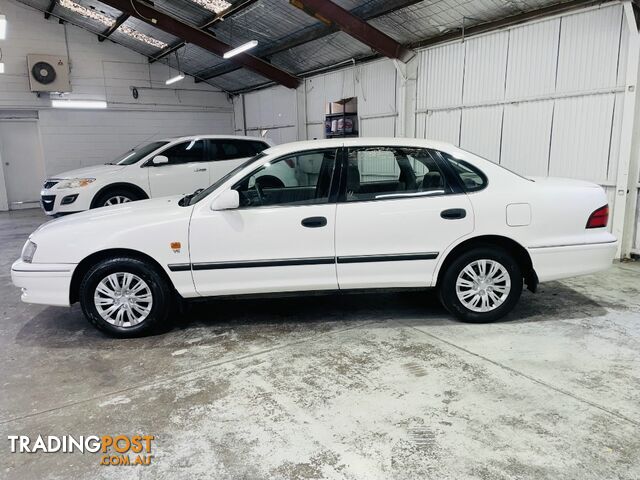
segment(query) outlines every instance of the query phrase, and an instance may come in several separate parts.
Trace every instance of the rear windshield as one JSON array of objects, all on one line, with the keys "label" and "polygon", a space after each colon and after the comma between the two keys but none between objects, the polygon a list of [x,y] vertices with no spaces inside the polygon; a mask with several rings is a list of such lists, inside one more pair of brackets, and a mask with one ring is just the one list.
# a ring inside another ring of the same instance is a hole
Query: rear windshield
[{"label": "rear windshield", "polygon": [[125,153],[121,155],[114,161],[109,164],[126,165],[131,165],[137,162],[159,148],[160,148],[168,143],[167,141],[158,141],[134,148]]}]

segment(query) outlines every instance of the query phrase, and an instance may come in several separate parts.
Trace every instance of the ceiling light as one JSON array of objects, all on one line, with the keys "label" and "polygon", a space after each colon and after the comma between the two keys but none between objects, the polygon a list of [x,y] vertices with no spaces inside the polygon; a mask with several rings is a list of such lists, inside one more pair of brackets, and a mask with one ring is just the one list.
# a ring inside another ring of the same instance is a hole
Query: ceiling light
[{"label": "ceiling light", "polygon": [[182,74],[179,74],[175,76],[167,80],[166,80],[165,84],[168,85],[175,83],[184,79],[186,77]]},{"label": "ceiling light", "polygon": [[[96,10],[81,5],[71,0],[59,0],[59,4],[63,7],[83,16],[91,19],[107,27],[115,25],[116,19]],[[160,49],[166,48],[169,45],[164,42],[158,40],[136,30],[126,25],[121,25],[117,30],[132,38]]]},{"label": "ceiling light", "polygon": [[4,63],[2,62],[0,62],[0,74],[4,73],[5,71]]},{"label": "ceiling light", "polygon": [[0,40],[4,40],[6,37],[6,31],[7,23],[6,16],[1,14],[0,15]]},{"label": "ceiling light", "polygon": [[80,109],[103,109],[107,108],[107,101],[96,101],[74,100],[55,100],[55,99],[51,101],[52,107],[57,108]]},{"label": "ceiling light", "polygon": [[257,46],[258,45],[258,41],[256,40],[252,40],[235,48],[225,53],[224,53],[223,57],[226,59],[253,48]]},{"label": "ceiling light", "polygon": [[228,1],[222,0],[191,0],[195,3],[203,7],[208,10],[216,13],[217,14],[227,9],[232,5]]}]

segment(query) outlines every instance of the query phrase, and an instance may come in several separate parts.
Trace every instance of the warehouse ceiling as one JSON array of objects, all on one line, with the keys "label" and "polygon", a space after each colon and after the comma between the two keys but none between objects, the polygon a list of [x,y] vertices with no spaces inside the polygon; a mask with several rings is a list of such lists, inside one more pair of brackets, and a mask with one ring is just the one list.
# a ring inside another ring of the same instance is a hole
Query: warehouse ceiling
[{"label": "warehouse ceiling", "polygon": [[[189,75],[230,92],[236,92],[271,83],[272,79],[243,67],[238,62],[240,56],[226,60],[208,50],[144,21],[145,5],[178,19],[182,23],[205,31],[226,44],[234,47],[254,39],[260,43],[249,53],[290,74],[300,76],[347,61],[368,59],[377,55],[375,50],[341,30],[333,23],[319,20],[291,4],[301,2],[286,0],[160,0],[146,3],[136,0],[129,1],[135,11],[132,16],[99,0],[19,0],[24,3],[43,12],[46,18],[61,20],[93,32],[103,40],[113,41],[144,55],[152,61],[161,61]],[[413,47],[442,39],[448,39],[483,28],[496,27],[502,22],[548,12],[556,6],[565,7],[596,2],[565,0],[332,0],[338,5],[402,45]]]}]

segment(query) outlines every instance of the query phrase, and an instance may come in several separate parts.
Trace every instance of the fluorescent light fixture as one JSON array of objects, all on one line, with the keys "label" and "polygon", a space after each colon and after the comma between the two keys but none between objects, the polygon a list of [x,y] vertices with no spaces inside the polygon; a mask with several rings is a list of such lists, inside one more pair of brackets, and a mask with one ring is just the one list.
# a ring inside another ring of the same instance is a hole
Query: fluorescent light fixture
[{"label": "fluorescent light fixture", "polygon": [[258,45],[258,41],[256,40],[252,40],[235,48],[225,53],[224,53],[223,57],[226,59],[253,48],[257,46]]},{"label": "fluorescent light fixture", "polygon": [[6,31],[7,23],[6,16],[1,14],[0,15],[0,40],[4,40],[6,37]]},{"label": "fluorescent light fixture", "polygon": [[55,99],[51,101],[52,107],[56,108],[79,109],[103,109],[107,108],[107,101],[96,101],[74,100],[55,100]]},{"label": "fluorescent light fixture", "polygon": [[182,74],[178,74],[178,75],[166,80],[165,84],[168,85],[175,83],[184,79],[186,77]]},{"label": "fluorescent light fixture", "polygon": [[5,67],[3,62],[0,62],[0,74],[3,74],[5,71]]}]

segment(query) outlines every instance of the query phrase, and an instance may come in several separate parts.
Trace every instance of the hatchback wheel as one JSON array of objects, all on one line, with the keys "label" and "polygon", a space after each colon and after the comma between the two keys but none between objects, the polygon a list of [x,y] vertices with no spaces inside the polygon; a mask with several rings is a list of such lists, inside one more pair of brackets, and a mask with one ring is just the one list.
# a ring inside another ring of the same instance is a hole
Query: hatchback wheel
[{"label": "hatchback wheel", "polygon": [[464,253],[451,263],[444,273],[439,289],[440,298],[445,307],[455,316],[465,321],[474,322],[489,322],[499,319],[511,311],[517,302],[522,292],[523,282],[521,270],[515,258],[504,250],[494,247],[478,247]]},{"label": "hatchback wheel", "polygon": [[87,272],[80,286],[80,301],[83,312],[89,321],[100,330],[116,337],[130,337],[141,336],[157,330],[166,323],[171,302],[171,291],[164,278],[156,269],[137,259],[121,257],[101,261]]}]

